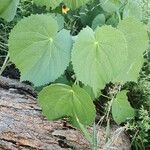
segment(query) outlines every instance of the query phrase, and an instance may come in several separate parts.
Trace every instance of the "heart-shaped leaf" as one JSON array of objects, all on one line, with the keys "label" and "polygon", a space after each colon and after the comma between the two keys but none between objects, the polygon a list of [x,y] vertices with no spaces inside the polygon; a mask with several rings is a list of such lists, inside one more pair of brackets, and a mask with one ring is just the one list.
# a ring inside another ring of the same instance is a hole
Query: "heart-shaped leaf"
[{"label": "heart-shaped leaf", "polygon": [[28,80],[34,83],[36,85],[34,86],[39,86],[52,82],[58,78],[64,71],[67,67],[70,61],[71,50],[72,46],[72,39],[70,35],[69,31],[65,30],[64,29],[58,32],[59,28],[57,22],[52,16],[42,15],[33,15],[29,17],[22,19],[14,28],[11,32],[10,35],[9,40],[9,44],[10,58],[12,62],[14,62],[21,72],[21,80]]},{"label": "heart-shaped leaf", "polygon": [[81,88],[77,86],[75,86],[71,87],[63,84],[54,84],[44,88],[39,94],[38,100],[40,105],[41,106],[43,111],[43,115],[47,117],[50,120],[58,119],[64,117],[70,117],[72,125],[78,126],[76,119],[76,115],[77,116],[80,122],[85,125],[88,125],[94,122],[95,117],[96,113],[95,111],[95,107],[91,98],[86,92],[86,91]]},{"label": "heart-shaped leaf", "polygon": [[73,47],[72,56],[72,61],[74,70],[76,74],[78,80],[82,81],[85,85],[88,85],[92,87],[95,93],[99,90],[103,88],[104,88],[105,84],[109,82],[117,76],[122,70],[122,68],[126,62],[127,58],[127,43],[123,33],[121,32],[117,29],[113,28],[110,26],[104,26],[102,27],[98,27],[95,32],[90,28],[88,27],[84,28],[79,34],[77,39]]}]

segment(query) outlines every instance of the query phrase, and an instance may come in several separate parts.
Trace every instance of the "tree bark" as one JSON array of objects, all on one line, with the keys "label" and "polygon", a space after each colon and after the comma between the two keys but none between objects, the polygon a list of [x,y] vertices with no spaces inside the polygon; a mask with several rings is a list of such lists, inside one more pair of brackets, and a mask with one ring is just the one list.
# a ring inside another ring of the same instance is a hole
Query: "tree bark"
[{"label": "tree bark", "polygon": [[[77,148],[82,150],[86,150],[91,149],[89,144],[84,137],[80,131],[74,128],[70,125],[64,120],[53,121],[49,121],[41,115],[41,110],[37,103],[36,98],[36,92],[29,86],[19,82],[2,77],[0,77],[0,150],[69,150]],[[130,144],[128,136],[121,130],[123,128],[116,126],[111,128],[111,134],[109,142],[105,143],[105,129],[102,127],[98,127],[98,138],[100,142],[99,145],[99,149],[104,150],[102,149],[107,149],[112,150],[110,149],[123,150],[130,150]],[[88,131],[92,131],[92,127],[90,127]],[[114,132],[117,130],[119,132]]]}]

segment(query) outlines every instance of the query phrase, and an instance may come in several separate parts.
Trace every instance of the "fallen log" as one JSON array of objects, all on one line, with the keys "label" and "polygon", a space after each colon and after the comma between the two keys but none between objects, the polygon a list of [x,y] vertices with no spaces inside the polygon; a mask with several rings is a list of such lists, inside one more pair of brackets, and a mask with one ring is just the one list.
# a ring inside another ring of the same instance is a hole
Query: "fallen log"
[{"label": "fallen log", "polygon": [[[36,92],[29,86],[11,79],[0,77],[0,150],[70,150],[74,149],[87,150],[91,149],[89,144],[80,131],[74,128],[70,125],[64,120],[53,121],[49,121],[41,115],[41,110],[37,103],[36,98]],[[130,142],[128,136],[123,132],[118,133],[114,131],[121,129],[117,126],[111,128],[111,137],[109,142],[105,143],[105,129],[101,127],[98,128],[99,148],[100,150],[107,149],[112,150],[110,149],[123,150],[130,150]],[[91,131],[92,127],[88,129]]]}]

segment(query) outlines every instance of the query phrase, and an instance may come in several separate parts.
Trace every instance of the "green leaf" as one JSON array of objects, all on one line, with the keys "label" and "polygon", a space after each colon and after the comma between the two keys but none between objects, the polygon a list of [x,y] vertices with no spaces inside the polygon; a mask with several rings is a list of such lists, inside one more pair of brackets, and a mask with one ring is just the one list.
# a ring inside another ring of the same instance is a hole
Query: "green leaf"
[{"label": "green leaf", "polygon": [[35,86],[40,86],[46,84],[55,80],[62,74],[69,64],[70,60],[71,51],[72,45],[72,39],[70,35],[69,31],[65,30],[64,29],[59,32],[58,31],[58,26],[57,22],[52,16],[42,15],[32,15],[32,16],[22,19],[14,28],[11,32],[10,34],[9,41],[9,46],[10,58],[12,62],[14,62],[21,72],[21,80],[28,80],[34,83]]},{"label": "green leaf", "polygon": [[122,81],[120,82],[124,83],[128,81],[134,81],[136,82],[139,75],[140,70],[142,66],[143,60],[142,56],[143,56],[144,51],[145,51],[148,49],[149,45],[149,40],[147,32],[144,26],[141,22],[134,18],[126,18],[119,23],[118,28],[119,30],[123,32],[127,40],[128,46],[128,60],[126,64],[125,63],[124,68],[121,74],[117,77],[117,81]]},{"label": "green leaf", "polygon": [[142,20],[143,11],[142,13],[143,10],[142,9],[141,1],[136,1],[130,0],[126,6],[125,7],[123,14],[123,18],[135,17],[136,18],[140,20]]},{"label": "green leaf", "polygon": [[123,20],[119,23],[118,28],[120,30],[124,33],[128,43],[128,50],[129,56],[131,60],[134,59],[134,60],[142,56],[140,55],[143,55],[144,51],[148,49],[149,44],[149,40],[147,32],[143,23],[138,20],[134,18],[130,18],[132,17],[128,18],[127,18]]},{"label": "green leaf", "polygon": [[[97,96],[94,94],[93,89],[89,86],[83,86],[83,89],[90,95],[92,100],[94,101]],[[99,96],[99,95],[98,94],[98,96]]]},{"label": "green leaf", "polygon": [[63,29],[64,27],[65,21],[63,16],[59,14],[52,14],[52,16],[53,16],[56,21],[57,19],[58,27],[59,25],[59,30]]},{"label": "green leaf", "polygon": [[19,0],[0,0],[0,17],[4,19],[9,22],[12,21],[16,14],[17,7],[19,3]]},{"label": "green leaf", "polygon": [[91,0],[64,0],[62,1],[66,4],[64,5],[68,5],[66,6],[68,7],[74,10],[74,9],[79,8],[79,7],[84,5]]},{"label": "green leaf", "polygon": [[51,16],[56,20],[58,24],[58,29],[59,27],[58,31],[62,30],[64,27],[65,22],[64,18],[61,14],[53,13],[47,13],[47,16]]},{"label": "green leaf", "polygon": [[33,0],[35,4],[36,4],[40,6],[46,6],[48,8],[52,7],[50,8],[54,9],[58,6],[60,6],[58,5],[62,2],[64,2],[65,5],[68,5],[66,6],[72,9],[74,9],[79,8],[79,7],[84,5],[88,2],[90,1],[88,0]]},{"label": "green leaf", "polygon": [[46,6],[47,8],[47,9],[51,7],[53,9],[55,9],[58,5],[59,7],[59,4],[64,0],[33,0],[34,3],[39,6]]},{"label": "green leaf", "polygon": [[98,5],[100,3],[97,1],[93,1],[93,2],[90,6],[89,2],[88,5],[86,5],[82,6],[79,10],[79,16],[81,20],[82,25],[85,26],[90,26],[91,28],[93,20],[98,14],[102,14],[103,11],[101,7]]},{"label": "green leaf", "polygon": [[147,31],[150,32],[150,22],[149,22],[146,27]]},{"label": "green leaf", "polygon": [[128,119],[129,119],[133,118],[135,114],[134,109],[133,109],[128,101],[127,94],[126,96],[127,92],[128,91],[122,91],[118,93],[116,99],[115,98],[112,104],[112,114],[114,121],[118,124],[120,124],[124,122]]},{"label": "green leaf", "polygon": [[94,19],[92,23],[92,29],[96,29],[96,27],[101,26],[105,24],[105,16],[102,14],[98,14]]},{"label": "green leaf", "polygon": [[60,84],[54,84],[44,88],[39,94],[38,101],[43,111],[43,115],[47,117],[50,120],[58,119],[66,116],[70,117],[72,125],[78,126],[77,122],[76,121],[76,116],[77,116],[80,122],[84,125],[88,125],[94,122],[95,117],[96,113],[95,111],[95,107],[89,95],[81,88],[77,86],[75,86],[71,87],[66,85]]},{"label": "green leaf", "polygon": [[138,59],[131,62],[129,59],[128,61],[125,65],[123,70],[119,75],[114,81],[117,82],[119,82],[123,84],[129,81],[132,81],[137,82],[141,68],[142,68],[144,62],[144,58],[141,56],[140,58],[136,58]]},{"label": "green leaf", "polygon": [[96,96],[100,89],[104,88],[105,84],[111,81],[116,77],[117,77],[122,70],[122,68],[126,62],[127,58],[127,47],[126,40],[123,33],[121,32],[117,29],[113,28],[110,26],[101,26],[103,27],[98,27],[94,34],[92,29],[88,27],[84,28],[79,34],[77,39],[73,47],[72,56],[72,64],[78,80],[82,81],[85,85],[88,85],[93,88],[94,94],[95,92]]},{"label": "green leaf", "polygon": [[126,0],[100,0],[101,5],[104,10],[105,11],[110,13],[114,12],[118,12],[119,10],[119,9],[124,2]]},{"label": "green leaf", "polygon": [[113,27],[117,27],[117,26],[119,22],[119,18],[118,18],[117,14],[112,15],[110,18],[107,19],[106,23],[107,25],[111,25]]},{"label": "green leaf", "polygon": [[71,83],[70,83],[65,75],[61,75],[59,78],[54,81],[54,83],[59,83],[69,85],[71,85]]}]

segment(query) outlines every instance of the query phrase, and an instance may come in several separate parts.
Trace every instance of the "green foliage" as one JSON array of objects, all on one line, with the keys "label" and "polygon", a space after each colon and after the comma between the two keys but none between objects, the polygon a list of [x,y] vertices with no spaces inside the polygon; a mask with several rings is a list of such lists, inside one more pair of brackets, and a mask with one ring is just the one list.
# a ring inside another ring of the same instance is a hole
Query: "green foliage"
[{"label": "green foliage", "polygon": [[[91,86],[95,94],[94,98],[105,85],[111,81],[123,82],[124,83],[129,80],[136,80],[141,64],[142,53],[146,50],[148,43],[148,37],[143,25],[135,19],[131,18],[127,18],[120,22],[117,29],[110,26],[102,26],[105,22],[105,16],[101,14],[93,18],[92,28],[97,28],[95,32],[89,27],[84,28],[78,35],[73,46],[72,55],[72,62],[77,80],[79,80],[86,85]],[[34,15],[23,19],[15,26],[10,35],[9,40],[10,59],[14,62],[21,72],[21,80],[28,80],[34,83],[35,86],[40,86],[55,81],[64,71],[67,67],[70,61],[72,42],[71,36],[70,36],[68,31],[63,28],[64,19],[60,16],[50,15]],[[102,3],[102,7],[106,12],[108,8],[112,8],[109,10],[118,12],[120,7],[123,3],[120,1],[109,1],[109,2]],[[56,8],[62,1],[42,1],[34,0],[34,2],[38,5]],[[72,9],[78,8],[89,1],[67,1],[63,1],[63,2]],[[137,49],[135,51],[135,45],[138,45],[138,52],[134,53]],[[20,41],[19,44],[15,42]],[[132,66],[135,70],[133,72]],[[56,116],[51,119],[57,118]],[[101,26],[103,27],[96,27]]]},{"label": "green foliage", "polygon": [[95,100],[95,96],[93,90],[90,86],[83,86],[83,89],[90,95],[92,100]]},{"label": "green foliage", "polygon": [[70,60],[70,53],[72,45],[72,40],[70,35],[68,31],[64,29],[58,32],[58,23],[53,17],[45,15],[32,15],[32,16],[22,19],[12,31],[9,38],[9,43],[10,57],[11,61],[13,61],[20,70],[21,72],[21,80],[28,80],[34,83],[35,86],[40,86],[46,84],[55,80],[62,74],[69,64]]},{"label": "green foliage", "polygon": [[41,0],[43,1],[39,0],[33,0],[35,3],[36,4],[40,6],[46,6],[48,8],[52,7],[50,8],[54,9],[58,6],[59,6],[61,2],[62,4],[62,2],[66,5],[68,5],[66,6],[72,9],[75,9],[87,3],[89,0],[56,0],[58,1],[54,0]]},{"label": "green foliage", "polygon": [[120,8],[122,5],[123,4],[125,3],[125,0],[100,0],[102,7],[105,11],[110,13],[114,12],[118,12]]},{"label": "green foliage", "polygon": [[[138,0],[134,1],[118,0],[45,0],[22,0],[18,6],[18,0],[12,1],[4,1],[0,0],[0,16],[7,21],[14,19],[11,23],[2,23],[0,27],[0,32],[5,29],[4,25],[7,25],[6,32],[9,33],[11,28],[13,28],[9,36],[9,44],[10,59],[21,72],[21,80],[30,80],[40,91],[38,100],[44,114],[48,119],[53,120],[64,117],[68,117],[73,125],[80,128],[90,142],[91,138],[84,127],[93,123],[96,115],[94,104],[99,96],[103,98],[98,103],[106,102],[106,97],[110,103],[106,119],[108,120],[107,125],[109,125],[110,113],[112,113],[113,119],[117,124],[122,124],[128,120],[129,126],[134,126],[135,130],[131,128],[130,133],[135,148],[138,143],[142,144],[143,150],[146,146],[140,140],[148,141],[149,123],[148,121],[150,101],[149,93],[150,89],[149,66],[150,55],[148,51],[149,41],[147,32],[149,32],[149,14],[147,1]],[[123,87],[123,91],[111,89],[110,82],[114,85],[135,85],[128,89]],[[70,10],[63,15],[61,6],[65,4]],[[105,94],[102,89],[106,86],[108,89]],[[41,89],[45,84],[51,84],[42,90]],[[142,105],[144,106],[143,111],[139,111]],[[0,36],[0,42],[4,41]],[[125,90],[128,90],[128,98]],[[103,107],[95,105],[100,109]],[[17,9],[17,13],[16,17],[14,17]],[[126,81],[133,81],[138,83],[129,82]],[[138,129],[138,134],[134,135]],[[3,45],[0,43],[0,49]],[[7,47],[7,39],[5,43]],[[14,29],[13,27],[18,22]],[[5,21],[1,19],[0,22]],[[136,115],[134,112],[136,108]],[[141,21],[145,23],[144,25]]]},{"label": "green foliage", "polygon": [[134,117],[135,113],[134,114],[134,109],[133,109],[128,101],[128,99],[126,95],[127,93],[127,91],[122,91],[118,93],[116,97],[113,101],[112,106],[112,114],[114,121],[118,124],[122,124],[120,123],[127,121],[125,120],[130,119]]},{"label": "green foliage", "polygon": [[109,18],[108,19],[106,22],[107,25],[110,25],[114,27],[118,27],[117,26],[119,22],[119,18],[117,14],[114,14]]},{"label": "green foliage", "polygon": [[46,6],[48,10],[51,6],[52,9],[54,9],[63,1],[61,0],[33,0],[34,3],[39,6]]},{"label": "green foliage", "polygon": [[123,32],[126,38],[128,46],[128,59],[126,63],[127,63],[119,77],[117,79],[118,81],[122,81],[122,83],[124,83],[128,81],[133,81],[137,82],[137,79],[139,75],[139,73],[143,63],[143,58],[142,56],[145,50],[147,50],[149,46],[149,40],[147,32],[145,29],[144,25],[136,19],[132,18],[129,18],[125,19],[119,23],[118,28],[120,30]]},{"label": "green foliage", "polygon": [[17,7],[19,3],[19,0],[0,0],[0,17],[6,20],[7,21],[12,21],[13,19],[16,14]]},{"label": "green foliage", "polygon": [[71,122],[74,126],[78,126],[77,119],[76,121],[76,116],[77,116],[81,123],[85,125],[89,125],[89,124],[93,123],[93,122],[95,118],[95,110],[94,105],[92,101],[90,96],[81,88],[77,86],[75,86],[71,87],[66,85],[60,84],[55,84],[44,88],[39,94],[39,103],[43,110],[43,114],[49,119],[51,120],[56,119],[67,116],[71,118],[70,119]]},{"label": "green foliage", "polygon": [[150,20],[147,25],[147,30],[150,34]]},{"label": "green foliage", "polygon": [[92,25],[92,23],[94,19],[96,16],[102,14],[100,15],[105,15],[103,10],[100,6],[99,4],[99,0],[94,0],[94,1],[90,3],[87,5],[82,6],[80,10],[79,9],[79,13],[78,15],[80,18],[82,25],[87,26],[87,25],[91,27]]},{"label": "green foliage", "polygon": [[93,30],[97,28],[95,27],[101,26],[105,24],[105,16],[102,14],[98,14],[94,19],[92,23],[92,28]]},{"label": "green foliage", "polygon": [[132,140],[131,142],[133,149],[138,150],[148,150],[150,147],[149,143],[150,139],[150,113],[142,106],[138,111],[137,115],[138,119],[131,120],[127,123],[128,129],[128,133],[129,133]]},{"label": "green foliage", "polygon": [[128,18],[126,19],[125,19],[119,23],[118,28],[120,30],[125,34],[128,44],[128,49],[130,61],[137,59],[144,53],[144,51],[148,49],[149,45],[149,40],[148,36],[147,31],[146,31],[144,26],[143,23],[142,23],[136,19],[132,18]]},{"label": "green foliage", "polygon": [[55,13],[51,14],[48,15],[51,15],[53,17],[55,17],[53,18],[57,21],[59,29],[57,30],[60,30],[64,28],[65,21],[63,16],[59,14],[53,14]]},{"label": "green foliage", "polygon": [[74,9],[79,8],[79,7],[84,5],[91,0],[63,0],[64,4],[68,6],[66,7],[68,7],[74,10]]},{"label": "green foliage", "polygon": [[143,14],[142,9],[142,5],[140,3],[141,0],[137,0],[133,1],[134,0],[129,0],[129,1],[125,7],[123,14],[123,17],[126,18],[130,17],[134,17],[140,20],[142,20]]},{"label": "green foliage", "polygon": [[78,80],[82,81],[85,85],[88,85],[92,87],[95,94],[101,89],[104,88],[105,84],[111,81],[118,76],[127,60],[127,49],[126,40],[123,34],[118,30],[109,26],[104,26],[100,28],[97,28],[95,32],[90,28],[88,27],[84,28],[79,34],[77,39],[73,47],[72,58],[73,67],[76,74]]}]

